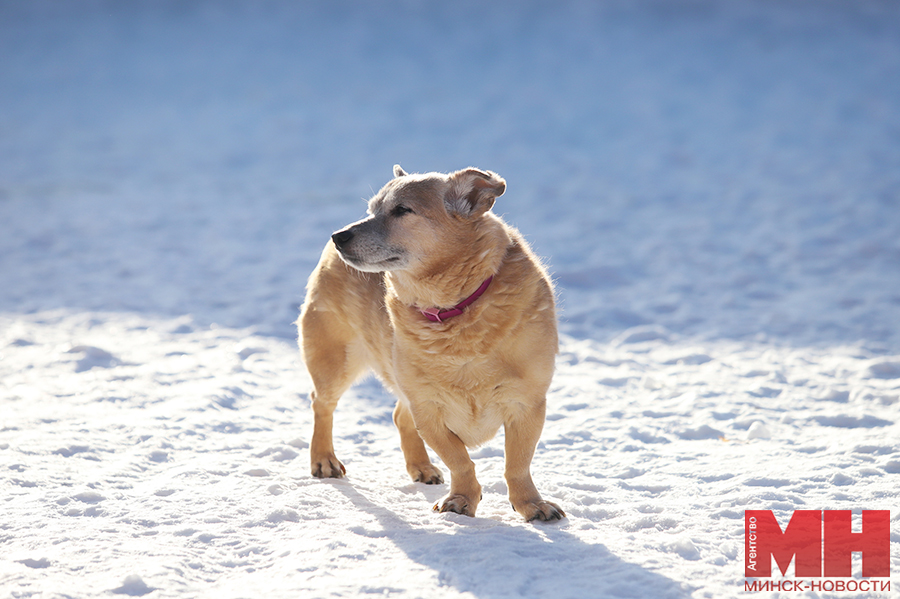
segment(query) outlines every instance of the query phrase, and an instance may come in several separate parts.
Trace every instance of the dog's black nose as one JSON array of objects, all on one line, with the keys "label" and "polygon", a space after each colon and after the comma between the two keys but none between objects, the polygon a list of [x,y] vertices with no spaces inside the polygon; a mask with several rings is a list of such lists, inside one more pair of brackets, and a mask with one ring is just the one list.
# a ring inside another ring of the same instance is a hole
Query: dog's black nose
[{"label": "dog's black nose", "polygon": [[336,232],[332,236],[332,240],[335,246],[340,249],[348,242],[352,239],[353,233],[348,229]]}]

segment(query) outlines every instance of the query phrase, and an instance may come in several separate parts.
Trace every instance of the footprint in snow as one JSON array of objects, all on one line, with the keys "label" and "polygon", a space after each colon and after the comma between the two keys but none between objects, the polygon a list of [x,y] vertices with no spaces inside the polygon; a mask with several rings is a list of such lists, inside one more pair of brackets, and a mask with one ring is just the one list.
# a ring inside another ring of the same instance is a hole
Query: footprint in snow
[{"label": "footprint in snow", "polygon": [[689,428],[675,433],[678,437],[684,440],[703,440],[718,439],[724,436],[724,433],[707,425],[702,425],[696,428]]},{"label": "footprint in snow", "polygon": [[894,422],[868,415],[859,417],[848,415],[822,415],[813,417],[812,420],[816,421],[820,425],[839,428],[877,428],[892,425]]},{"label": "footprint in snow", "polygon": [[881,362],[869,366],[868,370],[871,377],[881,379],[895,379],[900,378],[900,362]]},{"label": "footprint in snow", "polygon": [[764,398],[773,398],[779,396],[783,390],[769,387],[760,387],[746,392],[753,397]]},{"label": "footprint in snow", "polygon": [[53,454],[60,455],[67,458],[77,454],[84,453],[93,451],[89,446],[77,445],[71,445],[71,446],[60,448],[52,452]]},{"label": "footprint in snow", "polygon": [[131,575],[126,577],[122,586],[112,590],[111,593],[120,594],[131,596],[143,596],[155,590],[154,588],[150,587],[137,575]]},{"label": "footprint in snow", "polygon": [[102,495],[94,491],[86,491],[75,495],[72,497],[82,503],[93,504],[97,504],[107,499]]},{"label": "footprint in snow", "polygon": [[17,563],[20,563],[30,568],[37,569],[42,569],[50,567],[52,565],[50,561],[45,558],[42,558],[38,560],[31,559],[17,560]]},{"label": "footprint in snow", "polygon": [[66,353],[77,354],[79,353],[84,355],[76,362],[76,372],[83,372],[88,371],[94,368],[112,368],[123,364],[124,363],[112,354],[103,349],[91,346],[79,345],[69,349]]}]

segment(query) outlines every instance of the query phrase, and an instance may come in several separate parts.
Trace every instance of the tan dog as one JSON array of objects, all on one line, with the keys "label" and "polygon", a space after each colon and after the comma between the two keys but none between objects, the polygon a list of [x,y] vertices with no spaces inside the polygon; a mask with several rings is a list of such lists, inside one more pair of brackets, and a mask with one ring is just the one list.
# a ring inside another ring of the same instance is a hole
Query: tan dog
[{"label": "tan dog", "polygon": [[505,181],[492,172],[470,168],[447,175],[438,173],[408,175],[395,165],[394,176],[369,202],[368,217],[334,233],[309,281],[306,298],[299,321],[301,349],[313,383],[314,432],[310,448],[312,474],[317,477],[342,477],[346,469],[335,456],[332,439],[333,412],[341,395],[370,368],[399,399],[393,417],[398,428],[407,469],[413,480],[428,484],[443,483],[441,472],[431,463],[422,440],[432,448],[451,471],[450,491],[433,509],[474,516],[482,494],[467,448],[483,444],[505,426],[505,475],[513,508],[528,520],[555,520],[566,516],[558,506],[542,499],[531,479],[530,463],[544,423],[546,395],[552,377],[558,345],[553,289],[548,276],[520,234],[490,211],[495,199],[505,192]]}]

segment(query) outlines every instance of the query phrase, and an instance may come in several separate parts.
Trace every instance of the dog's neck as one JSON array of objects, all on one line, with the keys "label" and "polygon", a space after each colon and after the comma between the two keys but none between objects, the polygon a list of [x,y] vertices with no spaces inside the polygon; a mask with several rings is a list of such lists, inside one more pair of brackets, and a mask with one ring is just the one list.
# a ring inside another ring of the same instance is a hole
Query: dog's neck
[{"label": "dog's neck", "polygon": [[452,309],[475,295],[480,296],[484,290],[480,287],[499,270],[500,260],[491,268],[452,268],[427,276],[417,276],[399,272],[390,272],[386,274],[389,290],[403,304],[421,309]]},{"label": "dog's neck", "polygon": [[389,293],[393,295],[403,304],[420,309],[434,309],[441,310],[452,309],[477,293],[483,283],[499,272],[511,240],[506,230],[501,226],[491,231],[490,234],[477,236],[468,247],[466,255],[452,257],[429,265],[421,270],[405,271],[394,271],[386,273],[386,281]]},{"label": "dog's neck", "polygon": [[441,323],[449,319],[463,314],[465,308],[475,302],[478,298],[482,296],[489,286],[493,279],[493,275],[485,280],[474,293],[462,301],[451,309],[443,310],[436,308],[420,308],[419,311],[427,320],[438,323]]}]

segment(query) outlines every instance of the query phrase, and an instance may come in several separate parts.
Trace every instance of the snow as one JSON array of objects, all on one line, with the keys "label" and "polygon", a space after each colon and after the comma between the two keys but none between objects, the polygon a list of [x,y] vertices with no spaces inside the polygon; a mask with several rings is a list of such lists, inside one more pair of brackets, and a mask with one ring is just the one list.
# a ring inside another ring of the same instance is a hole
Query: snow
[{"label": "snow", "polygon": [[[154,597],[743,597],[743,510],[772,509],[783,524],[793,509],[895,509],[900,452],[900,13],[895,3],[675,1],[514,3],[109,3],[0,2],[0,596],[93,597],[111,594]],[[472,452],[485,493],[476,518],[431,513],[444,488],[409,481],[391,419],[393,398],[370,379],[344,397],[335,416],[336,451],[349,470],[345,480],[317,480],[308,473],[309,383],[292,337],[305,282],[330,232],[363,216],[365,200],[388,179],[398,161],[408,172],[479,167],[499,172],[510,186],[494,207],[545,256],[558,284],[563,340],[543,435],[532,467],[537,486],[569,514],[558,524],[527,524],[508,508],[501,437]],[[900,573],[896,509],[892,569]]]}]

